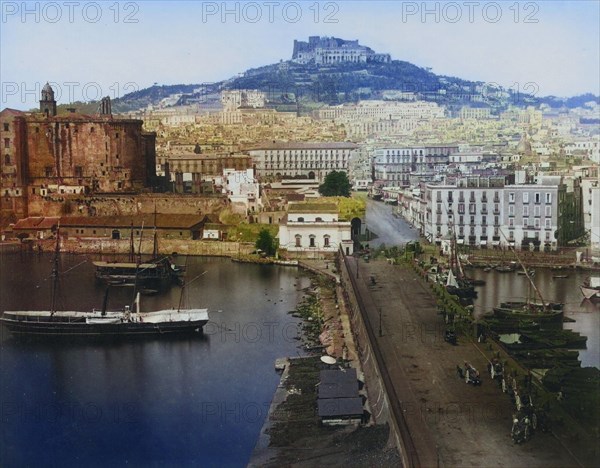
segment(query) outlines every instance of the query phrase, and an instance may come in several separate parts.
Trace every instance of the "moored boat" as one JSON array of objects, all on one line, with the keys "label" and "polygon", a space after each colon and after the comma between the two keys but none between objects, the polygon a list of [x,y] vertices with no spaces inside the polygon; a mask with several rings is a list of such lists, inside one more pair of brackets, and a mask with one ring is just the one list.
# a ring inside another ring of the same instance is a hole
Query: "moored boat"
[{"label": "moored boat", "polygon": [[586,299],[600,299],[600,277],[592,276],[584,281],[583,285],[580,286],[580,289],[583,295]]},{"label": "moored boat", "polygon": [[207,309],[163,310],[148,312],[133,312],[127,307],[120,311],[99,311],[93,310],[88,312],[70,311],[5,311],[0,319],[0,323],[4,324],[10,332],[16,335],[43,336],[104,336],[108,337],[125,336],[143,336],[182,333],[202,332],[202,327],[208,322],[209,318]]},{"label": "moored boat", "polygon": [[495,316],[507,320],[515,321],[530,320],[540,323],[561,323],[563,319],[563,314],[564,304],[560,303],[547,303],[545,304],[529,302],[505,302],[501,303],[499,307],[495,307],[493,310]]},{"label": "moored boat", "polygon": [[0,318],[0,323],[6,326],[11,333],[20,336],[103,336],[109,337],[122,336],[142,336],[181,333],[200,332],[209,319],[207,309],[181,309],[182,290],[179,308],[145,312],[140,311],[139,293],[137,293],[133,311],[129,305],[118,311],[107,311],[109,289],[107,288],[101,310],[86,311],[59,311],[56,307],[59,274],[58,269],[58,260],[60,249],[60,227],[57,232],[51,279],[51,298],[49,310],[29,311],[5,311]]}]

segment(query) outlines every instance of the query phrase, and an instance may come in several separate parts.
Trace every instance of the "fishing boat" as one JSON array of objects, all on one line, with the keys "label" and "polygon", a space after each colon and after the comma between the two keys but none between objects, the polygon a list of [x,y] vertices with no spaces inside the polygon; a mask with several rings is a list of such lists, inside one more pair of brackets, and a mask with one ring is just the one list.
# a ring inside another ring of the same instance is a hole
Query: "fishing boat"
[{"label": "fishing boat", "polygon": [[564,304],[560,303],[537,303],[526,301],[509,301],[501,303],[499,307],[493,308],[494,316],[507,320],[517,322],[525,320],[530,320],[539,323],[562,323],[564,308]]},{"label": "fishing boat", "polygon": [[[541,325],[550,324],[562,324],[564,315],[564,304],[555,302],[546,302],[541,293],[533,281],[532,276],[532,271],[525,266],[514,248],[511,248],[521,268],[522,273],[528,280],[528,292],[526,301],[509,301],[501,303],[499,307],[493,308],[494,316],[503,320],[509,323],[516,323],[526,320],[536,322]],[[534,302],[530,296],[533,289],[535,295],[541,302]]]},{"label": "fishing boat", "polygon": [[600,299],[600,276],[593,276],[588,278],[584,281],[582,286],[580,286],[580,290],[585,298],[590,300],[595,299]]},{"label": "fishing boat", "polygon": [[183,333],[200,332],[209,319],[207,309],[181,309],[181,300],[178,308],[144,312],[140,308],[139,292],[132,307],[126,305],[122,310],[112,311],[107,310],[109,287],[106,291],[101,309],[88,311],[58,311],[56,305],[59,278],[58,263],[60,248],[60,228],[58,229],[51,278],[51,302],[49,310],[33,311],[5,311],[0,318],[0,322],[7,327],[10,332],[18,336],[89,336],[117,337],[122,336],[144,336]]}]

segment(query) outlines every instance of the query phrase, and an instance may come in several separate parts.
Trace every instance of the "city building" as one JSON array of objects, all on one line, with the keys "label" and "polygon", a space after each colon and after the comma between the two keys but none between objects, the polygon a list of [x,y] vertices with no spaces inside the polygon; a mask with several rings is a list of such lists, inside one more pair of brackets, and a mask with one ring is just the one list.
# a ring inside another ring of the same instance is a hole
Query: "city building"
[{"label": "city building", "polygon": [[373,175],[375,184],[387,187],[409,187],[411,174],[432,175],[439,173],[440,166],[447,166],[450,155],[458,151],[458,145],[430,145],[428,146],[393,146],[375,149],[373,159]]},{"label": "city building", "polygon": [[481,248],[504,246],[513,246],[519,249],[554,250],[559,244],[559,210],[561,194],[567,190],[559,178],[546,177],[534,184],[505,185],[505,177],[468,177],[459,180],[454,185],[439,185],[427,184],[425,190],[426,211],[425,215],[424,236],[433,241],[439,241],[456,236],[457,243]]},{"label": "city building", "polygon": [[223,185],[223,174],[226,169],[230,169],[236,171],[245,171],[252,168],[252,161],[249,155],[243,154],[198,154],[190,153],[173,154],[168,157],[165,164],[165,174],[168,182],[171,186],[172,190],[177,193],[204,193],[203,188],[203,182],[210,182],[219,185]]},{"label": "city building", "polygon": [[0,112],[1,176],[1,207],[3,220],[28,217],[28,206],[41,197],[72,194],[133,192],[151,186],[155,183],[155,133],[142,131],[142,120],[118,118],[111,114],[110,98],[102,98],[98,114],[86,115],[76,113],[74,108],[65,114],[59,114],[51,85],[47,84],[42,88],[39,112],[24,112],[7,108]]},{"label": "city building", "polygon": [[275,142],[251,147],[248,151],[255,165],[258,178],[262,180],[268,177],[273,178],[301,178],[314,179],[320,182],[332,171],[348,171],[350,160],[358,149],[358,145],[348,142],[291,142],[279,143]]},{"label": "city building", "polygon": [[233,169],[225,169],[223,173],[225,181],[224,191],[233,206],[239,205],[243,206],[245,212],[254,212],[259,211],[260,206],[259,185],[254,177],[254,169],[247,169],[244,171],[237,171]]},{"label": "city building", "polygon": [[351,237],[351,222],[339,221],[337,205],[330,203],[291,203],[288,208],[287,215],[280,221],[278,237],[280,248],[293,252],[307,254],[321,252],[335,252],[341,248],[347,255],[351,255],[353,251],[353,241]]}]

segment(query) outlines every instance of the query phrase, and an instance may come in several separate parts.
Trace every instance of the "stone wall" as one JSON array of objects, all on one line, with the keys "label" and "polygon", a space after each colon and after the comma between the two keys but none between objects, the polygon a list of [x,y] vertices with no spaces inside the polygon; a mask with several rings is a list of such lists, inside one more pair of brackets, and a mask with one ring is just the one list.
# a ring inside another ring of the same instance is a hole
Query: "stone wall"
[{"label": "stone wall", "polygon": [[[208,256],[222,256],[235,257],[249,254],[256,249],[253,243],[235,242],[203,241],[198,240],[190,241],[175,239],[161,239],[159,243],[159,253],[165,255],[175,253],[183,255]],[[119,240],[86,238],[82,239],[71,238],[61,240],[61,251],[69,253],[102,254],[129,254],[130,242],[127,238]],[[54,251],[56,241],[52,239],[29,244],[33,250],[38,245],[45,251]],[[153,240],[144,240],[141,246],[142,254],[153,254]],[[135,247],[137,253],[138,245],[137,241]]]},{"label": "stone wall", "polygon": [[78,216],[86,215],[107,216],[147,214],[153,214],[156,206],[156,213],[169,214],[206,214],[219,212],[228,204],[227,199],[223,197],[202,197],[187,195],[159,194],[100,196],[62,195],[55,194],[50,197],[42,197],[38,195],[31,195],[29,201],[29,216],[62,216],[71,214]]},{"label": "stone wall", "polygon": [[369,397],[370,406],[374,420],[378,424],[388,423],[391,429],[390,440],[397,448],[403,459],[403,466],[410,466],[404,458],[405,452],[397,423],[390,409],[389,398],[382,378],[380,369],[370,340],[368,331],[361,310],[360,301],[357,297],[353,284],[352,277],[342,256],[338,264],[338,270],[340,274],[341,290],[348,307],[348,313],[359,356],[364,374]]}]

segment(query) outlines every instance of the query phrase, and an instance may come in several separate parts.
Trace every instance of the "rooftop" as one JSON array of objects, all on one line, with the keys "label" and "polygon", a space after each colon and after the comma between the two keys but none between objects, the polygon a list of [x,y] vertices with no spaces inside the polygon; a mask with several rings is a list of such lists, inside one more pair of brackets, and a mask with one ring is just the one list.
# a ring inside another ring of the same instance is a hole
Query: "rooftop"
[{"label": "rooftop", "polygon": [[291,203],[288,209],[288,213],[338,213],[338,209],[336,204],[332,203]]},{"label": "rooftop", "polygon": [[297,149],[315,150],[322,149],[355,149],[359,148],[359,145],[349,142],[299,142],[296,141],[292,142],[269,142],[255,145],[247,149],[250,150],[274,150]]}]

